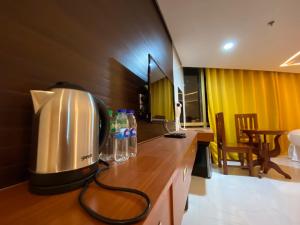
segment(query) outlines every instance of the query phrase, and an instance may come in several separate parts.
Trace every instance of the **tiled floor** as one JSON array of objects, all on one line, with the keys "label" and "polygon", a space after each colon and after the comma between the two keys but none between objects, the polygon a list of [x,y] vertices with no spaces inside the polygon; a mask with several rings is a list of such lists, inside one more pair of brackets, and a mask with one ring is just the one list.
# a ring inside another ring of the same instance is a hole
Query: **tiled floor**
[{"label": "tiled floor", "polygon": [[[193,176],[190,190],[189,201],[189,209],[184,216],[182,225],[300,225],[300,163],[291,161],[285,157],[276,157],[273,161],[281,165],[281,168],[292,176],[292,180],[286,180],[274,171],[270,170],[268,174],[261,179],[247,176],[247,171],[234,167],[230,167],[229,172],[230,175],[224,175],[216,168],[215,168],[211,179],[205,179]],[[258,167],[255,172],[258,173]]]}]

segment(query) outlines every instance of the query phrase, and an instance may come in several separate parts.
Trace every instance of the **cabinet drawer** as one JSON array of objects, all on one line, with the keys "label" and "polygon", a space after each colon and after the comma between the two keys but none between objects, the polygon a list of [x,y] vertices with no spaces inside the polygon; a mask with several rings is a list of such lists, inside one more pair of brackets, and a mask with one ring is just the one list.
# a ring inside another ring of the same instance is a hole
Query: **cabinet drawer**
[{"label": "cabinet drawer", "polygon": [[186,201],[188,196],[189,189],[189,185],[191,180],[191,174],[189,174],[185,171],[181,170],[178,170],[178,174],[174,180],[172,187],[173,201],[173,209],[174,225],[180,225],[181,223],[185,208]]},{"label": "cabinet drawer", "polygon": [[196,140],[190,147],[189,149],[185,154],[182,161],[179,166],[177,170],[177,173],[173,182],[172,187],[173,205],[173,209],[174,225],[180,225],[181,223],[185,208],[186,201],[188,196],[191,179],[191,175],[195,158],[196,154]]},{"label": "cabinet drawer", "polygon": [[171,188],[168,189],[168,190],[164,192],[158,201],[157,204],[155,204],[153,209],[152,209],[150,214],[144,224],[147,225],[172,225],[172,209]]}]

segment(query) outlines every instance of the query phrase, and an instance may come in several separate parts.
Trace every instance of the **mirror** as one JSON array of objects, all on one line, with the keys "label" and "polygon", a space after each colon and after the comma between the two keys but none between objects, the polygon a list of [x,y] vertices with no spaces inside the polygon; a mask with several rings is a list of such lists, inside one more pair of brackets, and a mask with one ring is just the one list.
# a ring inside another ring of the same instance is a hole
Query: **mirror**
[{"label": "mirror", "polygon": [[151,121],[175,121],[174,100],[174,89],[173,84],[168,78],[163,71],[156,61],[149,54],[148,73],[149,93],[150,99],[149,104],[150,102],[150,117]]}]

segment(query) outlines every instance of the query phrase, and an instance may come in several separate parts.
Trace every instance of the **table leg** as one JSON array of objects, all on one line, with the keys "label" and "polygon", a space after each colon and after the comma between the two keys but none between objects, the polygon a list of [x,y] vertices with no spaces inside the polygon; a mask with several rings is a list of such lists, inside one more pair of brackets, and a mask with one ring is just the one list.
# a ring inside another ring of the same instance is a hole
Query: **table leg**
[{"label": "table leg", "polygon": [[285,178],[290,179],[291,179],[291,176],[283,171],[277,164],[271,161],[268,161],[268,167],[269,169],[272,168],[285,177]]},{"label": "table leg", "polygon": [[[262,178],[262,174],[267,173],[268,168],[267,170],[268,164],[267,166],[268,158],[268,143],[266,143],[264,139],[264,142],[260,142],[259,143],[259,158],[256,163],[258,164],[256,165],[260,165],[260,170],[258,176],[260,178]],[[263,138],[265,139],[265,137]]]},{"label": "table leg", "polygon": [[269,149],[270,145],[269,143],[263,143],[264,160],[263,165],[263,173],[268,173],[268,171],[272,168],[278,172],[278,173],[282,174],[285,178],[290,179],[291,179],[291,176],[283,171],[277,164],[271,161]]},{"label": "table leg", "polygon": [[269,143],[263,143],[264,155],[263,169],[263,173],[265,173],[265,175],[268,171],[269,170],[268,163],[270,161],[269,150],[269,145],[270,147]]},{"label": "table leg", "polygon": [[[291,179],[291,176],[283,171],[277,164],[271,161],[271,157],[279,156],[280,152],[279,137],[286,132],[280,131],[276,132],[272,131],[258,131],[256,132],[259,136],[260,135],[258,139],[258,145],[255,149],[259,148],[254,153],[258,155],[258,159],[253,161],[253,166],[261,165],[260,166],[260,171],[258,175],[260,179],[265,172],[265,174],[272,168],[282,175],[287,179]],[[270,145],[267,141],[267,135],[276,135],[274,139],[275,146],[273,150],[270,150]],[[253,144],[252,135],[256,131],[250,132],[243,131],[248,135],[249,139],[249,144]],[[263,136],[263,139],[261,139],[261,136]]]}]

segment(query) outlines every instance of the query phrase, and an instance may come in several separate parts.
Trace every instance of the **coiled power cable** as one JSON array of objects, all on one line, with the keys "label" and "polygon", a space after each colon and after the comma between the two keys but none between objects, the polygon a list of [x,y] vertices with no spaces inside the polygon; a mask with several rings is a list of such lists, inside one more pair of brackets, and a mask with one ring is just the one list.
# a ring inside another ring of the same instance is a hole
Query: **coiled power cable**
[{"label": "coiled power cable", "polygon": [[[150,199],[147,195],[147,194],[143,192],[136,189],[121,187],[116,187],[107,185],[102,183],[97,180],[97,178],[100,174],[102,172],[109,169],[109,165],[106,161],[99,160],[99,163],[102,163],[106,166],[102,169],[98,168],[97,172],[94,174],[93,179],[88,180],[81,191],[79,195],[79,202],[81,206],[89,215],[95,219],[108,224],[115,225],[124,225],[133,224],[138,222],[142,220],[147,216],[149,212],[151,207],[151,203]],[[99,187],[100,187],[108,190],[122,192],[126,192],[134,194],[140,196],[145,200],[146,204],[146,206],[142,213],[136,216],[136,217],[125,219],[115,219],[107,217],[98,213],[92,209],[85,203],[83,199],[86,192],[88,188],[90,183],[94,181]]]}]

